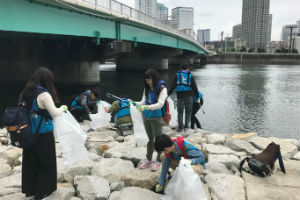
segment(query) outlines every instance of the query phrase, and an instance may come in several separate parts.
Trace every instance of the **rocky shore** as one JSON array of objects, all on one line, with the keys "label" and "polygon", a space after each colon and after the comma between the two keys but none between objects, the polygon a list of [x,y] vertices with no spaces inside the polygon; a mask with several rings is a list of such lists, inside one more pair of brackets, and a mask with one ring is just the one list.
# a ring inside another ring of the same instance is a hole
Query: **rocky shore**
[{"label": "rocky shore", "polygon": [[[189,134],[184,135],[185,139],[198,147],[207,151],[209,156],[207,168],[200,177],[207,194],[208,200],[272,200],[276,199],[295,200],[300,200],[300,163],[299,140],[293,139],[265,138],[253,133],[242,135],[213,133],[201,129],[191,130]],[[78,199],[91,200],[150,200],[161,199],[162,195],[156,194],[150,190],[157,182],[160,172],[151,172],[149,168],[143,170],[136,168],[139,161],[145,159],[146,147],[136,147],[135,138],[131,135],[124,137],[118,135],[116,131],[108,127],[87,133],[88,137],[86,141],[86,146],[89,152],[88,160],[77,164],[68,170],[64,169],[62,156],[59,143],[56,143],[57,164],[58,172],[58,189],[46,200],[74,200]],[[21,192],[21,172],[22,150],[6,144],[9,140],[8,135],[5,129],[0,129],[0,200],[19,200],[26,199]],[[281,172],[277,161],[272,176],[263,178],[243,172],[241,174],[238,169],[239,162],[245,157],[259,152],[267,146],[272,141],[280,145],[287,174]],[[177,132],[168,127],[164,127],[163,132],[173,137],[178,136]],[[88,121],[80,124],[84,131],[89,129]]]}]

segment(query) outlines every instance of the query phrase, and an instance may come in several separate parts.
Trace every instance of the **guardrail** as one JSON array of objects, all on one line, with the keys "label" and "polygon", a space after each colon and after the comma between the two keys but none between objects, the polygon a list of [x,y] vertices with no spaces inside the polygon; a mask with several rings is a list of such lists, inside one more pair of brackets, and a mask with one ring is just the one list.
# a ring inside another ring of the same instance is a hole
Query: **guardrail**
[{"label": "guardrail", "polygon": [[193,36],[191,36],[167,24],[166,22],[158,20],[158,19],[153,17],[146,14],[127,5],[126,5],[114,0],[78,0],[84,2],[85,2],[97,7],[97,6],[103,8],[101,9],[106,9],[110,11],[113,11],[126,16],[151,25],[167,30],[167,31],[175,33],[186,39],[191,40],[196,43],[200,46],[202,47],[202,46],[195,37],[195,35],[193,31]]}]

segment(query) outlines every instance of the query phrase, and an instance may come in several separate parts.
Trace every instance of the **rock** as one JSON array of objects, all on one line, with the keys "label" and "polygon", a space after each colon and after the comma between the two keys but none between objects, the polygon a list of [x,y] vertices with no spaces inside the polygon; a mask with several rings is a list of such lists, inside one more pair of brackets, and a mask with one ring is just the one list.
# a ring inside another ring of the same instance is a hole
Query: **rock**
[{"label": "rock", "polygon": [[125,137],[123,136],[118,136],[115,140],[118,142],[124,142]]},{"label": "rock", "polygon": [[81,176],[87,175],[91,175],[91,171],[93,167],[96,164],[92,161],[88,160],[89,161],[83,161],[73,166],[64,173],[64,180],[65,180],[70,183],[73,183],[74,177],[78,175],[83,175]]},{"label": "rock", "polygon": [[214,173],[232,174],[227,168],[224,164],[216,161],[210,160],[206,165],[206,169],[211,172]]},{"label": "rock", "polygon": [[20,165],[15,167],[14,167],[11,174],[16,174],[21,173],[22,169],[22,165]]},{"label": "rock", "polygon": [[9,139],[6,137],[0,137],[0,146],[1,144],[4,145],[8,145],[9,143]]},{"label": "rock", "polygon": [[12,169],[11,169],[10,165],[6,164],[0,164],[0,178],[7,176],[8,176],[12,173]]},{"label": "rock", "polygon": [[58,187],[56,191],[51,194],[51,195],[46,198],[42,199],[45,200],[52,200],[56,199],[63,200],[70,200],[75,194],[75,190],[73,186],[71,185],[72,186],[62,187]]},{"label": "rock", "polygon": [[19,160],[18,159],[22,154],[22,150],[23,149],[19,148],[13,147],[15,148],[9,149],[5,151],[0,152],[0,158],[3,158],[7,160],[7,164],[8,164],[12,167],[17,166],[21,164]]},{"label": "rock", "polygon": [[210,190],[212,195],[214,195],[216,199],[229,200],[245,200],[245,184],[243,180],[239,177],[233,175],[221,174],[215,174],[209,173],[205,178],[205,180]]},{"label": "rock", "polygon": [[128,161],[116,158],[108,158],[106,159],[101,159],[97,164],[93,166],[92,173],[92,175],[96,175],[104,178],[112,182],[120,181],[122,176],[126,175],[129,172],[133,169],[134,169],[133,163],[130,161]]},{"label": "rock", "polygon": [[249,139],[249,142],[254,146],[259,149],[263,150],[264,149],[272,142],[276,143],[276,144],[280,145],[280,148],[282,156],[289,159],[293,157],[298,151],[298,147],[295,145],[291,143],[289,139],[281,139],[273,137],[271,137],[269,138],[256,136]]},{"label": "rock", "polygon": [[232,149],[236,151],[243,151],[247,153],[249,155],[256,154],[260,152],[259,150],[254,147],[247,141],[239,139],[233,139],[228,141],[224,144],[227,146]]},{"label": "rock", "polygon": [[7,160],[3,158],[0,158],[0,164],[7,164]]},{"label": "rock", "polygon": [[205,144],[204,146],[206,151],[210,154],[233,154],[234,152],[233,150],[225,146],[212,144]]},{"label": "rock", "polygon": [[10,195],[1,196],[1,200],[26,200],[25,195],[19,191],[20,192],[9,194]]},{"label": "rock", "polygon": [[300,152],[298,151],[293,158],[295,160],[300,160]]},{"label": "rock", "polygon": [[195,133],[195,134],[188,136],[190,137],[185,138],[185,142],[186,141],[192,144],[199,144],[201,145],[206,142],[206,139],[202,133]]},{"label": "rock", "polygon": [[158,179],[160,176],[160,170],[156,171],[157,172],[152,172],[150,168],[148,169],[141,169],[137,168],[130,171],[122,177],[122,180],[125,182],[126,186],[134,186],[142,188],[150,189],[157,183]]},{"label": "rock", "polygon": [[6,195],[8,195],[20,192],[21,190],[21,174],[19,173],[20,174],[16,174],[5,177],[0,179],[0,197]]},{"label": "rock", "polygon": [[122,190],[125,186],[125,183],[122,181],[118,181],[120,182],[114,182],[110,184],[110,190],[111,192],[118,191]]},{"label": "rock", "polygon": [[248,200],[255,200],[259,199],[270,200],[279,200],[283,199],[296,200],[300,200],[300,192],[299,194],[300,184],[299,180],[300,176],[300,170],[299,166],[300,162],[298,161],[284,160],[285,169],[287,173],[285,174],[278,170],[269,177],[264,177],[254,176],[246,172],[242,172],[242,176],[245,181],[246,185],[246,192]]},{"label": "rock", "polygon": [[230,169],[232,165],[238,166],[240,161],[237,156],[235,156],[231,154],[209,154],[209,162],[214,161],[225,164],[227,168],[229,168]]},{"label": "rock", "polygon": [[162,195],[155,193],[149,190],[136,187],[127,187],[122,190],[123,191],[113,192],[109,199],[110,200],[160,200],[162,197]]},{"label": "rock", "polygon": [[76,197],[72,197],[68,200],[82,200],[80,198]]},{"label": "rock", "polygon": [[91,200],[98,199],[105,200],[109,198],[110,192],[109,181],[103,178],[95,176],[76,176],[74,179],[74,183],[78,197],[85,200]]},{"label": "rock", "polygon": [[224,144],[225,140],[226,140],[226,136],[222,134],[218,134],[214,133],[212,134],[206,135],[207,143],[216,144]]},{"label": "rock", "polygon": [[6,129],[4,128],[1,129],[0,127],[0,137],[7,137],[8,135],[8,133]]}]

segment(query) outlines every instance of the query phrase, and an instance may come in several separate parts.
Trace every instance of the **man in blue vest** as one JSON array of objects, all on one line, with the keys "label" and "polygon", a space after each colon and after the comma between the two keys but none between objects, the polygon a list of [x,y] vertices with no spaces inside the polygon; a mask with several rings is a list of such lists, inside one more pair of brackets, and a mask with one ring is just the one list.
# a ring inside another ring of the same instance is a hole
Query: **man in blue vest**
[{"label": "man in blue vest", "polygon": [[[198,103],[200,103],[200,97],[199,99],[198,89],[194,79],[190,71],[188,66],[183,65],[179,71],[177,72],[169,90],[168,95],[170,96],[176,88],[177,100],[178,122],[178,131],[181,132],[188,129],[191,121],[192,108],[193,104],[193,95],[196,94],[196,98]],[[185,109],[185,122],[183,125],[183,113]]]},{"label": "man in blue vest", "polygon": [[195,147],[191,144],[183,140],[182,136],[172,139],[167,135],[163,134],[159,136],[156,136],[154,144],[154,149],[158,152],[164,152],[164,154],[161,154],[161,159],[163,163],[162,165],[162,169],[160,177],[158,183],[155,187],[155,191],[159,193],[162,192],[165,182],[166,176],[168,172],[169,167],[175,170],[178,166],[182,156],[183,157],[189,160],[194,171],[198,174],[202,173],[203,169],[206,168],[206,163],[208,159],[199,149]]},{"label": "man in blue vest", "polygon": [[124,101],[118,100],[114,101],[111,106],[110,108],[104,107],[105,111],[108,113],[116,112],[116,114],[117,126],[120,132],[120,135],[125,135],[132,134],[132,131],[130,131],[132,128],[132,120],[130,114],[129,100],[125,98],[120,98]]},{"label": "man in blue vest", "polygon": [[78,122],[83,122],[84,119],[91,120],[89,116],[90,113],[91,115],[91,109],[90,111],[89,105],[91,101],[96,99],[94,92],[93,92],[90,90],[86,90],[86,91],[75,97],[72,101],[70,107],[70,111],[74,117],[75,117]]}]

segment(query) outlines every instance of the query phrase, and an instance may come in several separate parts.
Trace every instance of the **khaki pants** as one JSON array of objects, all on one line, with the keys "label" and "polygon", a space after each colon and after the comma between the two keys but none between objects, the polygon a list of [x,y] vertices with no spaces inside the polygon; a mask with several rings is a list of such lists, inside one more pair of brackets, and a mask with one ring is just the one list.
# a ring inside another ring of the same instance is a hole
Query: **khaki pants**
[{"label": "khaki pants", "polygon": [[[195,172],[199,175],[201,175],[201,172],[202,174],[204,167],[203,169],[203,165],[199,164],[195,165],[191,165],[191,166],[194,171]],[[174,170],[176,169],[177,166],[178,168],[179,163],[179,162],[180,161],[171,159],[170,167]],[[163,162],[165,158],[165,154],[163,152],[160,157],[162,161]]]}]

